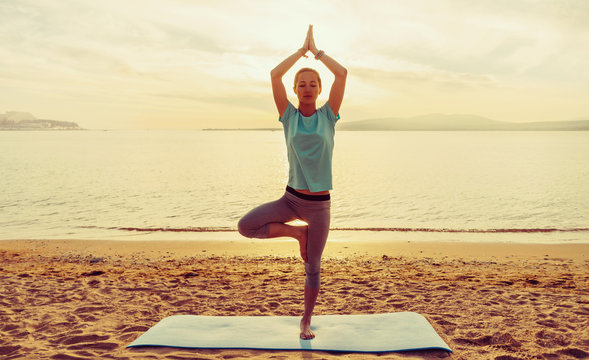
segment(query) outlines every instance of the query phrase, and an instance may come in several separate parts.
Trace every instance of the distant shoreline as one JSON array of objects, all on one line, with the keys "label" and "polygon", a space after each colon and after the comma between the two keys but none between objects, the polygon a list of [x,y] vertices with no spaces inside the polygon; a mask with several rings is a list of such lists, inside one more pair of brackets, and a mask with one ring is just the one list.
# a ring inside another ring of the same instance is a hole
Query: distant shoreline
[{"label": "distant shoreline", "polygon": [[0,128],[0,131],[4,131],[8,132],[12,131],[16,132],[17,131],[84,131],[87,129],[79,128],[63,128],[65,129],[59,128]]},{"label": "distant shoreline", "polygon": [[[383,118],[341,122],[336,125],[336,130],[341,131],[589,131],[589,120],[556,121],[538,122],[527,122],[517,123],[493,120],[481,116],[461,114],[431,114],[406,118]],[[207,128],[202,131],[271,131],[282,130],[282,128]]]},{"label": "distant shoreline", "polygon": [[409,118],[391,118],[375,119],[345,122],[339,124],[339,130],[348,130],[365,131],[369,130],[410,131],[585,131],[589,130],[589,120],[561,121],[535,122],[527,122],[517,123],[498,121],[474,115],[454,115],[433,114]]},{"label": "distant shoreline", "polygon": [[0,122],[0,130],[5,131],[14,131],[47,130],[55,131],[72,130],[85,130],[80,128],[78,124],[74,122],[70,122],[53,120],[37,119],[33,120],[29,120],[11,121],[5,119]]},{"label": "distant shoreline", "polygon": [[280,128],[229,128],[223,129],[225,128],[204,128],[206,129],[201,129],[201,131],[282,131],[282,129]]},{"label": "distant shoreline", "polygon": [[[564,132],[581,131],[589,131],[589,128],[585,129],[528,129],[471,129],[467,128],[463,129],[417,129],[419,128],[411,129],[348,129],[346,128],[340,129],[336,127],[336,131],[347,131],[352,132],[356,131],[367,132],[371,131],[378,132],[386,131],[395,132],[393,131],[402,132],[451,132],[462,131],[466,132],[470,131],[485,132],[539,132],[560,131]],[[200,131],[281,131],[284,129],[278,128],[205,128]]]}]

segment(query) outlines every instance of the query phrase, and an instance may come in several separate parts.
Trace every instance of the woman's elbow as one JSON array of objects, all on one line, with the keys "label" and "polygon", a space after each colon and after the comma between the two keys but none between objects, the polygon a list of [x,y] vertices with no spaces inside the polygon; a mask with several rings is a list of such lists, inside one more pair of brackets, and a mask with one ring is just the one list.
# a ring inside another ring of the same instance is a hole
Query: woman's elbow
[{"label": "woman's elbow", "polygon": [[270,73],[271,79],[280,79],[282,78],[282,74],[280,74],[276,69],[272,69]]},{"label": "woman's elbow", "polygon": [[345,79],[347,77],[347,73],[348,73],[347,69],[342,67],[342,69],[338,72],[337,76],[343,79]]}]

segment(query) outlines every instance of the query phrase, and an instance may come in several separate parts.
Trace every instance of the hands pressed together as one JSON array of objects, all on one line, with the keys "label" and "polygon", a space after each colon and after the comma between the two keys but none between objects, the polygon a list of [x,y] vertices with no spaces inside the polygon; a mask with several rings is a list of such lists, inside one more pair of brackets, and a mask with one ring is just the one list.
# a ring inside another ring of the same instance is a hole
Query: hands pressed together
[{"label": "hands pressed together", "polygon": [[309,51],[315,55],[319,52],[315,44],[313,34],[313,25],[309,25],[308,31],[303,46],[299,50],[304,57],[309,57],[305,54]]}]

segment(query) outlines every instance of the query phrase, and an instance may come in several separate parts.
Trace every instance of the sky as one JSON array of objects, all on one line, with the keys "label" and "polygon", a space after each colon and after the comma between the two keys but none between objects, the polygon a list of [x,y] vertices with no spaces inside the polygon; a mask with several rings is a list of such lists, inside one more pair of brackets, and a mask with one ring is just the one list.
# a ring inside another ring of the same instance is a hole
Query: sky
[{"label": "sky", "polygon": [[[340,112],[342,121],[415,116],[434,113],[479,115],[496,120],[517,122],[589,119],[589,0],[422,0],[402,1],[338,0],[334,1],[206,0],[0,0],[0,113],[23,110],[39,118],[75,122],[86,129],[179,129],[279,127],[278,116],[271,93],[270,70],[303,45],[308,25],[313,24],[316,45],[348,69],[346,92]],[[293,74],[301,67],[315,67],[322,76],[323,90],[318,100],[319,107],[327,100],[333,77],[323,64],[311,57],[299,61],[283,78],[290,101],[298,105],[292,89]]]}]

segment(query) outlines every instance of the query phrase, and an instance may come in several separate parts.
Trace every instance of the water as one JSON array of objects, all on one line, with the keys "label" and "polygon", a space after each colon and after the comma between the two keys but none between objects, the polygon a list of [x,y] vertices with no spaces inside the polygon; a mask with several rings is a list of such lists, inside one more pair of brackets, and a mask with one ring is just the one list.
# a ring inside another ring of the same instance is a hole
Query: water
[{"label": "water", "polygon": [[[282,131],[95,131],[59,132],[28,131],[24,132],[0,132],[0,167],[2,174],[2,191],[0,197],[0,239],[155,239],[240,237],[235,231],[237,220],[251,208],[283,195],[288,169]],[[334,189],[332,193],[332,229],[335,238],[358,238],[358,232],[402,240],[430,240],[544,242],[589,242],[589,132],[349,132],[341,131],[336,134],[334,157]]]}]

